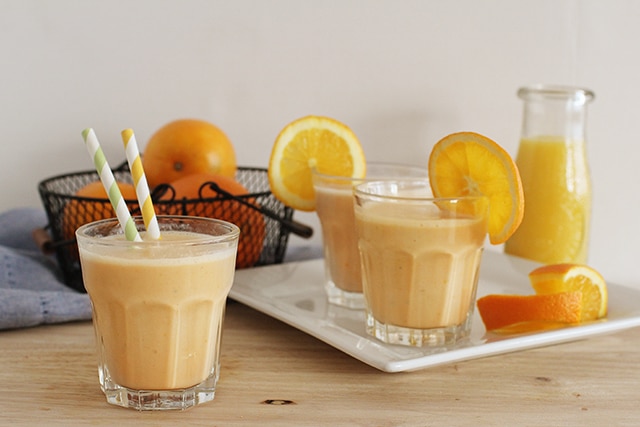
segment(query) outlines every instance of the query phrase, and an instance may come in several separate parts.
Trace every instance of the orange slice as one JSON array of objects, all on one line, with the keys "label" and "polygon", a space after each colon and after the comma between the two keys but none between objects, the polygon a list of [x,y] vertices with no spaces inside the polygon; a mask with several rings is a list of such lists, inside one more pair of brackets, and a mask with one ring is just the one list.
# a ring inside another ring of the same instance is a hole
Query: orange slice
[{"label": "orange slice", "polygon": [[491,244],[504,243],[515,231],[521,223],[524,212],[524,196],[521,179],[516,165],[511,156],[498,144],[485,136],[471,132],[459,132],[447,136],[436,143],[431,152],[429,160],[429,178],[433,192],[436,197],[457,197],[469,195],[485,195],[489,200],[488,232]]},{"label": "orange slice", "polygon": [[296,120],[287,125],[278,135],[272,149],[268,170],[269,183],[274,196],[287,206],[304,211],[315,211],[315,195],[313,187],[311,171],[315,168],[319,172],[325,174],[358,178],[365,177],[366,163],[363,150],[357,137],[346,125],[328,117],[316,116],[308,116]]},{"label": "orange slice", "polygon": [[598,319],[607,316],[608,304],[608,292],[605,280],[595,269],[585,265],[564,263],[547,265],[532,270],[529,274],[531,285],[537,294],[550,294],[575,291],[581,292],[583,300],[583,307],[582,321]]},{"label": "orange slice", "polygon": [[[581,292],[563,292],[559,293],[540,295],[506,295],[496,294],[488,295],[477,300],[477,307],[486,329],[490,331],[525,322],[533,322],[536,328],[545,323],[555,324],[559,323],[568,324],[580,322],[583,308]],[[527,328],[520,329],[525,331]]]}]

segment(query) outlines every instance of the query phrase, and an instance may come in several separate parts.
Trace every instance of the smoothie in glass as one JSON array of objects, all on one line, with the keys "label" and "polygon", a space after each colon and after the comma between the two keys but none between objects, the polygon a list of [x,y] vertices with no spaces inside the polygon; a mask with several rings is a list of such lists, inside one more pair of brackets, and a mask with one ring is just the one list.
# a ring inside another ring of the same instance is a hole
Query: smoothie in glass
[{"label": "smoothie in glass", "polygon": [[217,220],[185,217],[158,217],[163,237],[157,241],[128,242],[119,231],[117,221],[111,220],[96,222],[80,228],[77,232],[84,285],[91,299],[98,350],[100,383],[109,403],[139,409],[180,409],[213,399],[219,368],[220,339],[226,299],[232,285],[235,268],[235,258],[239,231],[234,225]]},{"label": "smoothie in glass", "polygon": [[486,207],[488,201],[483,197],[467,197],[456,199],[435,199],[431,197],[428,182],[407,181],[403,182],[374,182],[356,186],[355,216],[363,274],[363,286],[367,315],[367,332],[386,343],[420,346],[452,344],[469,334],[474,306],[481,256],[487,231]]}]

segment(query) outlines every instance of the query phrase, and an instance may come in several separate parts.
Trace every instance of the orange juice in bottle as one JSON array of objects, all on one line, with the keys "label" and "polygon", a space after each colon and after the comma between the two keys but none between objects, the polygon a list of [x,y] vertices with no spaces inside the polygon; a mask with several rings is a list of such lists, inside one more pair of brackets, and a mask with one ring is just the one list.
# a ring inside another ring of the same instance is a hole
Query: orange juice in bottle
[{"label": "orange juice in bottle", "polygon": [[519,89],[518,95],[524,102],[524,114],[522,136],[516,160],[522,180],[525,197],[525,210],[523,222],[515,233],[505,244],[506,253],[548,264],[566,262],[587,263],[591,205],[591,183],[586,152],[585,133],[586,104],[595,97],[591,91],[579,88],[552,86],[534,86]]}]

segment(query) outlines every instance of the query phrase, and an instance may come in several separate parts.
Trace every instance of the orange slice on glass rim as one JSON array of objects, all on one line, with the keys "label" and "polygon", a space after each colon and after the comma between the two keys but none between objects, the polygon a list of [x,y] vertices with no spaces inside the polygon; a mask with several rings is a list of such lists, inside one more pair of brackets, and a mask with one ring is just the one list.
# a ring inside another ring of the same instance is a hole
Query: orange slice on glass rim
[{"label": "orange slice on glass rim", "polygon": [[537,294],[541,295],[580,291],[583,299],[583,306],[582,321],[595,320],[606,316],[608,309],[608,292],[606,282],[600,273],[587,265],[563,263],[542,266],[532,270],[529,274],[531,285]]},{"label": "orange slice on glass rim", "polygon": [[521,179],[515,161],[499,144],[481,134],[470,132],[459,132],[448,135],[436,143],[431,152],[429,159],[429,177],[434,197],[458,197],[472,195],[485,195],[489,202],[488,225],[489,240],[493,244],[503,244],[515,231],[521,223],[524,213],[524,196]]},{"label": "orange slice on glass rim", "polygon": [[289,123],[278,135],[272,149],[268,170],[269,183],[274,196],[284,204],[298,210],[315,211],[315,196],[312,180],[312,171],[314,167],[318,172],[331,175],[361,178],[365,176],[366,164],[364,153],[359,140],[350,128],[335,119],[321,116],[307,116]]}]

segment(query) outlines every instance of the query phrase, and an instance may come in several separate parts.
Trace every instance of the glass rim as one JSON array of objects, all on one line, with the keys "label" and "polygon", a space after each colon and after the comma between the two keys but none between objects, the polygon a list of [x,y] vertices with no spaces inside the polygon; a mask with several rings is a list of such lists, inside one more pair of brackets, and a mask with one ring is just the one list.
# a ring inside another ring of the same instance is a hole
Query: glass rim
[{"label": "glass rim", "polygon": [[[75,235],[77,240],[89,241],[93,244],[103,244],[111,246],[157,246],[162,245],[162,238],[157,240],[149,239],[140,241],[118,240],[111,239],[105,240],[101,238],[114,235],[125,235],[117,218],[113,217],[94,221],[82,225],[76,230]],[[171,240],[171,245],[205,245],[229,242],[238,238],[240,234],[240,230],[238,226],[230,222],[221,219],[195,216],[171,215],[157,215],[157,219],[160,226],[169,222],[177,224],[189,222],[194,222],[216,224],[225,228],[225,232],[218,234],[211,234],[194,231],[191,231],[198,234],[199,238],[192,238],[182,239],[178,241]],[[139,231],[145,231],[143,216],[131,216],[134,222]],[[102,228],[107,231],[113,231],[108,233],[92,235],[86,233],[89,229]]]},{"label": "glass rim", "polygon": [[586,103],[591,101],[595,98],[595,94],[592,90],[582,87],[566,85],[542,84],[534,84],[532,85],[520,87],[517,92],[517,96],[522,99],[530,99],[537,96],[556,99],[572,99],[578,102]]},{"label": "glass rim", "polygon": [[354,186],[354,195],[359,195],[372,198],[406,202],[437,202],[480,201],[484,199],[489,200],[488,196],[481,194],[471,194],[458,196],[442,197],[437,197],[432,194],[429,196],[423,194],[405,195],[384,194],[376,193],[372,191],[367,191],[366,187],[398,185],[399,184],[418,184],[426,187],[431,191],[430,181],[426,179],[417,179],[407,178],[405,179],[377,180],[362,183]]},{"label": "glass rim", "polygon": [[[370,172],[369,171],[369,166],[376,167],[403,168],[408,170],[423,171],[425,172],[425,177],[429,176],[426,166],[405,163],[385,162],[372,161],[366,163],[366,168],[365,172]],[[354,181],[372,179],[381,179],[379,178],[368,178],[366,173],[364,177],[356,177],[335,175],[319,172],[314,165],[311,169],[312,176],[316,176],[324,179]]]}]

